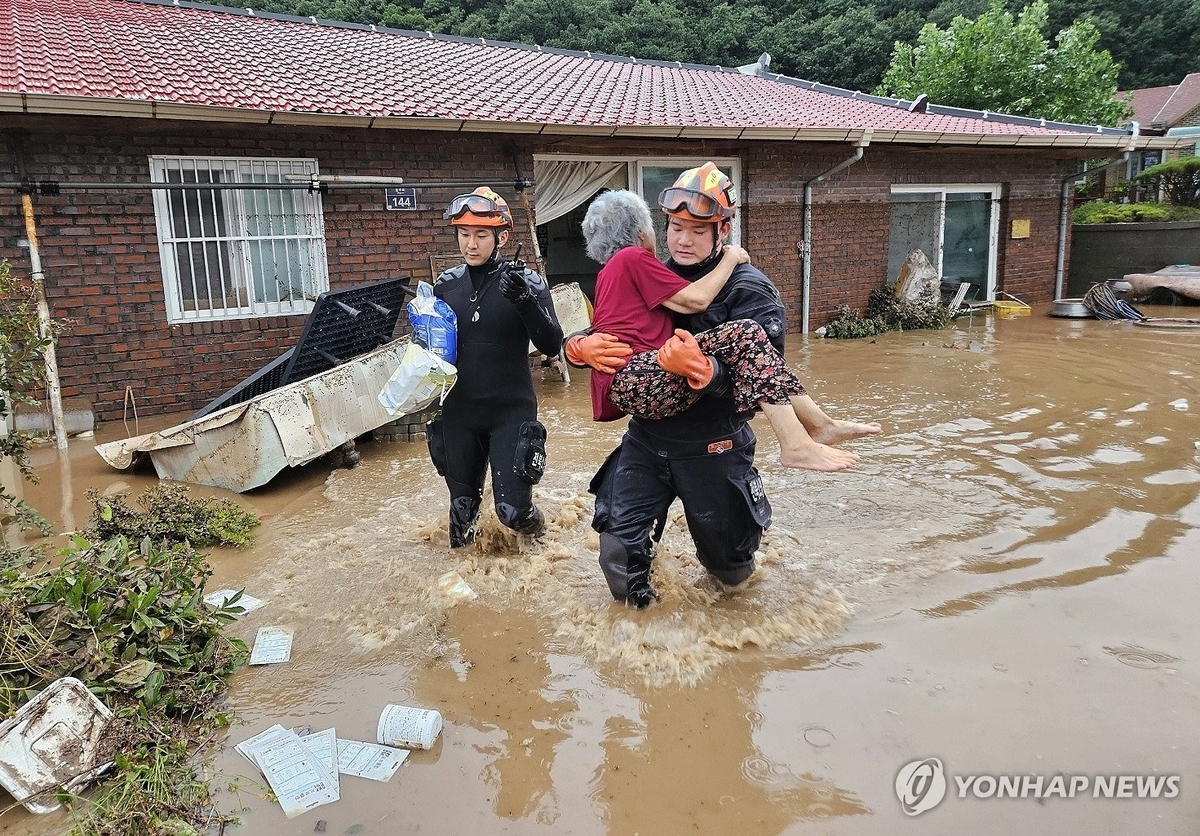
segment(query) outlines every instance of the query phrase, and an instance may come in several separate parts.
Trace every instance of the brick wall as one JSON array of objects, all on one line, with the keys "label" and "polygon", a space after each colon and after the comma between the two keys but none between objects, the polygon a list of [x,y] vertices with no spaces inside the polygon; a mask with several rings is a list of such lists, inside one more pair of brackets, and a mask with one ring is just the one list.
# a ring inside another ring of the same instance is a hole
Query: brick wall
[{"label": "brick wall", "polygon": [[[1074,169],[1074,160],[1059,161],[1032,153],[966,152],[939,148],[867,147],[861,160],[813,186],[810,328],[820,327],[842,304],[862,310],[870,294],[887,276],[891,185],[942,185],[970,183],[1002,186],[996,287],[1033,303],[1053,299],[1059,230],[1061,178]],[[761,143],[750,149],[744,210],[750,226],[748,245],[757,264],[766,265],[784,297],[791,331],[800,329],[803,264],[797,248],[803,236],[803,184],[853,156],[847,146],[789,146]],[[1010,237],[1012,219],[1030,220],[1030,238],[1014,239]]]},{"label": "brick wall", "polygon": [[[59,197],[34,197],[40,250],[52,315],[73,322],[57,351],[64,397],[90,401],[99,421],[122,418],[127,387],[131,387],[141,415],[195,410],[292,347],[305,321],[302,315],[168,325],[151,192],[143,189],[78,191],[64,189]],[[148,156],[156,154],[313,157],[326,173],[393,176],[422,181],[466,180],[494,184],[512,200],[515,171],[503,138],[486,135],[402,133],[290,128],[280,131],[257,127],[222,129],[193,124],[91,119],[59,122],[29,119],[22,124],[28,129],[26,174],[33,179],[71,181],[149,181]],[[331,289],[335,290],[403,275],[430,280],[430,254],[456,252],[456,243],[441,214],[448,199],[466,187],[418,189],[418,211],[386,211],[383,187],[333,189],[322,198]],[[24,235],[19,198],[12,192],[0,205],[0,257],[10,261],[17,276],[29,274],[28,251],[16,245]],[[0,179],[17,180],[14,155],[0,145]],[[530,235],[518,202],[516,237],[530,253]],[[532,172],[532,157],[524,161],[526,177]]]},{"label": "brick wall", "polygon": [[[534,152],[646,157],[741,157],[743,172],[743,230],[754,261],[777,282],[787,306],[791,330],[800,329],[803,266],[796,247],[802,236],[804,182],[850,156],[848,146],[646,140],[556,139],[483,134],[218,125],[135,120],[18,117],[28,133],[26,175],[34,180],[147,182],[150,154],[315,157],[323,173],[403,177],[410,181],[466,181],[493,185],[515,205],[516,237],[532,253],[528,221],[512,188],[515,155],[524,176],[532,177]],[[129,387],[142,415],[196,410],[292,346],[305,318],[296,316],[168,325],[150,190],[73,191],[34,198],[43,265],[53,315],[74,321],[58,352],[64,397],[90,401],[100,422],[120,418]],[[1033,303],[1053,297],[1060,178],[1074,164],[1031,153],[967,152],[875,146],[866,149],[863,160],[814,187],[811,328],[823,324],[840,303],[859,308],[887,273],[890,186],[895,183],[1001,183],[1006,204],[1001,222],[999,287]],[[331,286],[334,290],[402,275],[430,279],[429,255],[457,251],[441,213],[447,200],[465,187],[419,188],[417,211],[386,211],[382,187],[334,189],[322,198]],[[0,203],[0,258],[11,260],[16,276],[28,274],[28,251],[16,246],[23,233],[19,199],[13,192]],[[1018,241],[1006,237],[1011,218],[1030,218],[1032,237]],[[0,179],[18,180],[13,153],[0,145]]]}]

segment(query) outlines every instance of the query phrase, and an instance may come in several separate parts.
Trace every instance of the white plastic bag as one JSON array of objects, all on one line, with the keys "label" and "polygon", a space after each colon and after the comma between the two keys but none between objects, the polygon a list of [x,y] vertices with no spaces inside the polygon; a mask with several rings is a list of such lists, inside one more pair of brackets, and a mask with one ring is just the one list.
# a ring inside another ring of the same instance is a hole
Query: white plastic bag
[{"label": "white plastic bag", "polygon": [[436,400],[443,401],[456,380],[456,368],[425,348],[415,343],[408,343],[402,356],[400,365],[391,376],[378,396],[380,402],[390,415],[397,417],[422,410]]}]

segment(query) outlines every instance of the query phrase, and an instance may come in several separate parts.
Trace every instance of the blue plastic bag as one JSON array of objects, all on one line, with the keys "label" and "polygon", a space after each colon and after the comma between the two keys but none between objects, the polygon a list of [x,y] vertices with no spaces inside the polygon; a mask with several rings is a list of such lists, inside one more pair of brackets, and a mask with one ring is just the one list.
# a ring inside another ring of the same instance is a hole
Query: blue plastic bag
[{"label": "blue plastic bag", "polygon": [[456,363],[457,347],[456,314],[448,304],[434,295],[432,285],[421,280],[418,284],[416,297],[406,306],[414,337],[418,343],[450,364]]}]

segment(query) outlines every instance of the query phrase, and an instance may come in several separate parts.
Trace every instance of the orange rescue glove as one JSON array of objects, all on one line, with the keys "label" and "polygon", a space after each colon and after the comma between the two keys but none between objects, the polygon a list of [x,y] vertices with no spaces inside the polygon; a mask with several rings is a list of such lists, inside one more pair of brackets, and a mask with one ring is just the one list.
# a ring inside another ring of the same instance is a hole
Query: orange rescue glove
[{"label": "orange rescue glove", "polygon": [[604,333],[595,333],[586,336],[582,335],[571,337],[567,342],[564,350],[568,361],[577,366],[588,366],[603,373],[614,374],[627,364],[626,358],[633,353],[632,348],[611,335]]},{"label": "orange rescue glove", "polygon": [[690,387],[701,390],[711,382],[715,372],[711,359],[703,353],[693,335],[684,329],[676,329],[673,336],[659,349],[657,357],[658,364],[666,371],[686,378]]}]

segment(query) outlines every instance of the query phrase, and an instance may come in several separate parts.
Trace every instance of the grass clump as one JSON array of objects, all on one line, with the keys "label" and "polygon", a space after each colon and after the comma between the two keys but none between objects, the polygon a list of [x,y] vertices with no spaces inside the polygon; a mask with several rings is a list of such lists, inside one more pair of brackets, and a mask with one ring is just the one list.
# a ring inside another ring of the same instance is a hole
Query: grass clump
[{"label": "grass clump", "polygon": [[[37,568],[38,563],[10,561],[0,564],[0,717],[9,716],[55,680],[69,675],[80,679],[116,714],[108,728],[100,762],[116,762],[108,781],[85,796],[59,795],[72,812],[72,835],[91,836],[155,836],[204,833],[233,821],[213,806],[209,787],[196,764],[214,732],[231,722],[223,704],[230,676],[247,660],[247,645],[222,630],[241,610],[235,602],[216,609],[202,600],[212,568],[190,540],[206,541],[231,542],[227,519],[238,516],[222,505],[215,524],[178,508],[170,515],[160,503],[181,499],[182,490],[164,486],[147,505],[153,535],[136,540],[119,534],[92,541],[77,535],[54,568]],[[100,521],[137,530],[123,503],[92,498]],[[172,530],[169,520],[183,525]]]},{"label": "grass clump", "polygon": [[839,306],[833,318],[825,326],[824,337],[842,339],[867,337],[894,330],[940,329],[946,327],[953,318],[938,294],[926,292],[916,299],[909,301],[898,299],[888,287],[881,287],[871,291],[866,312],[863,316],[847,305]]},{"label": "grass clump", "polygon": [[243,547],[253,543],[251,529],[259,523],[257,518],[230,500],[210,497],[188,498],[188,487],[178,484],[160,483],[145,491],[136,502],[143,510],[129,506],[125,492],[105,497],[92,490],[88,496],[94,507],[86,533],[88,537],[99,540],[121,535],[135,541],[148,537],[155,541],[187,542],[196,547],[219,545]]}]

